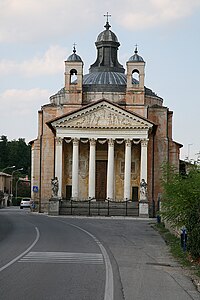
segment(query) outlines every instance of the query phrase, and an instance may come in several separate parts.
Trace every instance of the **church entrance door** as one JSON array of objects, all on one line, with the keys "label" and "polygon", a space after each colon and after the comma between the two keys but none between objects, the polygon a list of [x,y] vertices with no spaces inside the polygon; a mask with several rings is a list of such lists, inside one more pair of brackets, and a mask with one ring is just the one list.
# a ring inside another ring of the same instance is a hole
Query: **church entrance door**
[{"label": "church entrance door", "polygon": [[107,178],[107,161],[101,160],[97,160],[96,163],[96,200],[105,201],[106,197]]}]

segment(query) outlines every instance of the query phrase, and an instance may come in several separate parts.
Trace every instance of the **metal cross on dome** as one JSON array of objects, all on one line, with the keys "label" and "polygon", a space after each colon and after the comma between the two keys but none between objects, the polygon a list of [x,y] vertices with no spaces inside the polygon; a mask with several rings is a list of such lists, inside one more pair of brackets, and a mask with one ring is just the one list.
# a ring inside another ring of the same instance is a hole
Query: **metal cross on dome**
[{"label": "metal cross on dome", "polygon": [[104,16],[105,17],[107,17],[107,21],[108,23],[108,18],[112,16],[107,12]]},{"label": "metal cross on dome", "polygon": [[105,30],[109,30],[110,26],[111,27],[109,23],[108,18],[112,16],[108,14],[108,11],[107,14],[104,15],[104,17],[107,17],[107,21],[105,26],[103,26],[107,29]]},{"label": "metal cross on dome", "polygon": [[73,52],[76,53],[76,43],[74,41],[73,48]]}]

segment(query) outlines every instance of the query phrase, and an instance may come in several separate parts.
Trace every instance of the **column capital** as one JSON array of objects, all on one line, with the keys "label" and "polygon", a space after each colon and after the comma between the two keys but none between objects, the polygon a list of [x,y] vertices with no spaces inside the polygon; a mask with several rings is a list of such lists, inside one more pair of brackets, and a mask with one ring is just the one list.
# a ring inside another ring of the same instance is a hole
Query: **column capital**
[{"label": "column capital", "polygon": [[96,145],[96,141],[93,137],[91,140],[90,138],[90,144],[91,146],[95,146]]},{"label": "column capital", "polygon": [[56,144],[58,145],[62,145],[63,139],[64,138],[59,137],[55,137]]},{"label": "column capital", "polygon": [[147,147],[148,145],[148,143],[149,139],[145,139],[141,140],[141,146],[143,147]]},{"label": "column capital", "polygon": [[73,140],[73,144],[76,145],[80,144],[79,143],[79,139],[75,137]]},{"label": "column capital", "polygon": [[125,142],[126,146],[131,147],[132,143],[132,141],[130,139],[126,139]]},{"label": "column capital", "polygon": [[108,138],[108,145],[114,147],[114,141],[115,143],[114,139],[110,138],[109,140]]}]

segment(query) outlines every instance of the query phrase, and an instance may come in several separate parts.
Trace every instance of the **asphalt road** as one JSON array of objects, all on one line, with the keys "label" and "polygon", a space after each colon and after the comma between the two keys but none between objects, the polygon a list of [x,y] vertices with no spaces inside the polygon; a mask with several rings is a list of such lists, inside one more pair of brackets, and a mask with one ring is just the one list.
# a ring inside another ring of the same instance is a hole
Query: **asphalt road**
[{"label": "asphalt road", "polygon": [[149,220],[110,218],[88,218],[54,217],[30,213],[28,209],[9,208],[0,210],[0,300],[58,300],[62,299],[73,300],[165,300],[183,300],[200,299],[200,295],[189,278],[185,276],[180,266],[170,256],[163,240],[150,224],[154,221]]}]

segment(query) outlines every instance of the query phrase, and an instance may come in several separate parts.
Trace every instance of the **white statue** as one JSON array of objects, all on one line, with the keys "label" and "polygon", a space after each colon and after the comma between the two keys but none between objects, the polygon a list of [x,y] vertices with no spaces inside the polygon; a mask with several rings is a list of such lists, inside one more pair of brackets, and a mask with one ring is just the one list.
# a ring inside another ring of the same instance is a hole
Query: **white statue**
[{"label": "white statue", "polygon": [[142,179],[140,185],[140,200],[147,200],[147,184],[144,179]]},{"label": "white statue", "polygon": [[58,182],[58,178],[56,177],[52,179],[51,180],[51,184],[52,192],[52,196],[53,198],[57,198],[58,196],[58,188],[59,190]]}]

